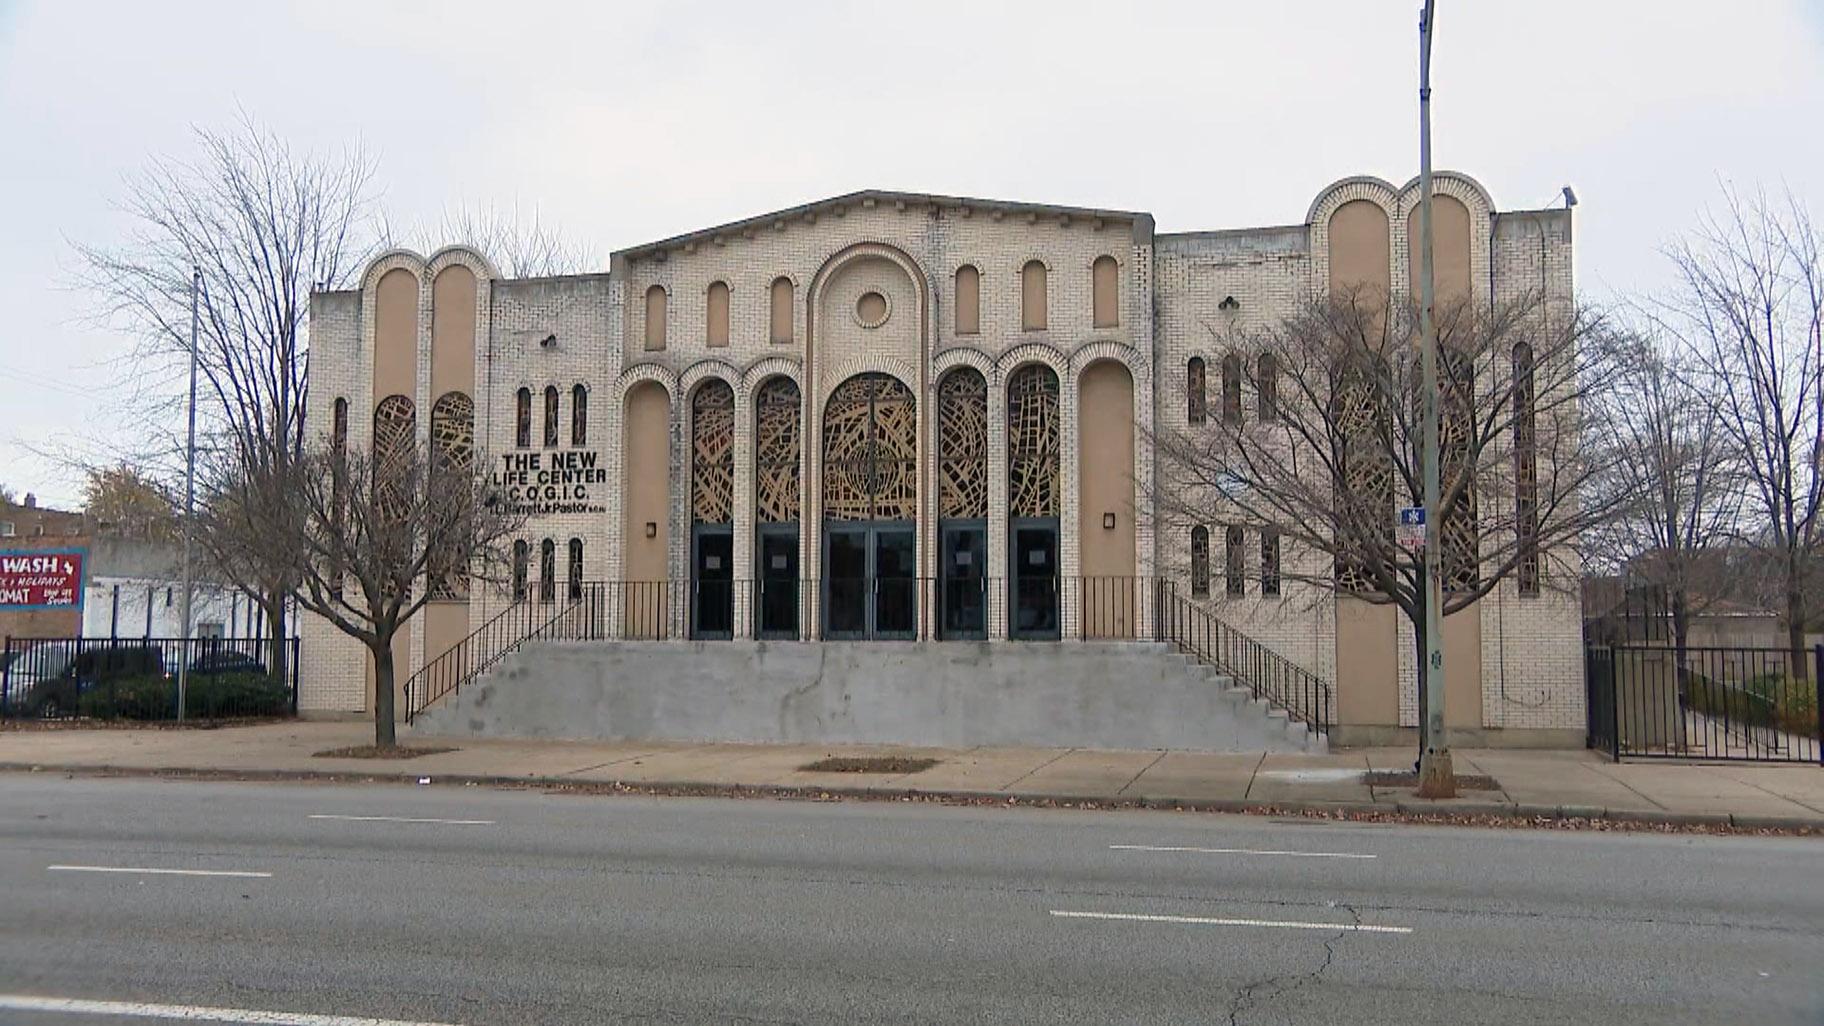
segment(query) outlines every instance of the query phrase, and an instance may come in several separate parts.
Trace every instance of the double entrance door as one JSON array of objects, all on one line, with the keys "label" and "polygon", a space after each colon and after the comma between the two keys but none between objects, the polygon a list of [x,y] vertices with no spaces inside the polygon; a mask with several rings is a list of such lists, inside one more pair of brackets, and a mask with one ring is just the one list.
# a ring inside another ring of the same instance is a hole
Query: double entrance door
[{"label": "double entrance door", "polygon": [[910,522],[831,523],[825,531],[824,586],[825,636],[835,639],[908,639],[916,636],[919,604],[915,530]]}]

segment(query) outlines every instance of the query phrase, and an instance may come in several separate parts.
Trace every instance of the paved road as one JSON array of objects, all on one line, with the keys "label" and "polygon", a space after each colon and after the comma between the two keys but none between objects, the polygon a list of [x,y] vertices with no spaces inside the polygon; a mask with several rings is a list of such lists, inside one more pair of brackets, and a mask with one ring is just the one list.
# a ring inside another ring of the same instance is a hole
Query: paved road
[{"label": "paved road", "polygon": [[[463,789],[44,779],[0,776],[0,1022],[80,1026],[192,1015],[194,1005],[294,1015],[236,1020],[330,1026],[342,1015],[437,1023],[1354,1022],[1824,1023],[1824,841],[1512,831],[1312,823],[1184,814],[950,808],[909,804],[602,798]],[[46,999],[98,1002],[50,1008]]]}]

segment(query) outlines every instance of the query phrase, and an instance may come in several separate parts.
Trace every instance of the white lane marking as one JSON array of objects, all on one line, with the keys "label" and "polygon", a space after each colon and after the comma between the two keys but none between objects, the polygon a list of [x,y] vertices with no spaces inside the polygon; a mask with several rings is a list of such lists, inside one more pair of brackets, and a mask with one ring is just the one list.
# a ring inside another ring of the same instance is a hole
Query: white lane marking
[{"label": "white lane marking", "polygon": [[351,821],[358,822],[389,822],[423,824],[466,825],[495,825],[495,820],[469,819],[420,818],[410,817],[325,814],[310,814],[307,818],[317,820]]},{"label": "white lane marking", "polygon": [[1393,934],[1409,934],[1413,932],[1409,927],[1349,923],[1345,924],[1302,921],[1292,921],[1144,914],[1051,910],[1050,914],[1055,917],[1181,924],[1259,927]]},{"label": "white lane marking", "polygon": [[39,1012],[248,1024],[259,1026],[456,1026],[452,1024],[333,1015],[324,1015],[200,1006],[90,1000],[0,994],[0,1009]]},{"label": "white lane marking", "polygon": [[48,871],[126,874],[189,876],[206,877],[269,878],[273,875],[269,872],[251,871],[234,871],[133,867],[121,867],[59,864],[47,866]]},{"label": "white lane marking", "polygon": [[1358,859],[1377,859],[1378,855],[1357,853],[1296,851],[1290,850],[1270,850],[1235,848],[1214,848],[1179,846],[1162,846],[1119,844],[1113,844],[1108,846],[1112,850],[1221,854]]}]

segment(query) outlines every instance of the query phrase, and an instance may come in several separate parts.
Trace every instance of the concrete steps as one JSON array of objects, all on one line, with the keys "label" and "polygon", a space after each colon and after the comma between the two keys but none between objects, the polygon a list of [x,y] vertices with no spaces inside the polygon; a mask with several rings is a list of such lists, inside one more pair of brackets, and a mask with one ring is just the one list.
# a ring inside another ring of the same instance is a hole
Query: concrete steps
[{"label": "concrete steps", "polygon": [[415,732],[428,735],[548,737],[772,743],[867,743],[964,747],[977,745],[1297,752],[1325,752],[1325,739],[1229,678],[1163,644],[1126,642],[901,642],[626,641],[532,643],[511,654],[487,674],[416,719]]}]

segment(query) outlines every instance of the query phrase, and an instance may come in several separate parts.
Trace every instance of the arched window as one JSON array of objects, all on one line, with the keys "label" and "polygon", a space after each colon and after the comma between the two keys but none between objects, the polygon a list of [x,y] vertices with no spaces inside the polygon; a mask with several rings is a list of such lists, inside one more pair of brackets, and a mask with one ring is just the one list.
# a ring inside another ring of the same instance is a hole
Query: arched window
[{"label": "arched window", "polygon": [[1520,556],[1516,574],[1519,593],[1523,596],[1538,596],[1541,587],[1540,558],[1537,545],[1538,525],[1538,481],[1535,394],[1535,356],[1529,344],[1522,342],[1515,345],[1512,352],[1516,502],[1516,529],[1519,536]]},{"label": "arched window", "polygon": [[801,456],[800,391],[793,379],[781,376],[772,378],[763,384],[757,396],[756,423],[756,517],[760,523],[791,523],[800,520],[800,494],[799,481]]},{"label": "arched window", "polygon": [[339,397],[334,401],[331,433],[332,451],[339,459],[346,452],[348,423],[348,401],[344,398]]},{"label": "arched window", "polygon": [[1271,353],[1261,353],[1257,360],[1257,415],[1260,422],[1271,422],[1277,419],[1277,380],[1278,364],[1276,356]]},{"label": "arched window", "polygon": [[1035,259],[1027,262],[1022,269],[1022,329],[1028,331],[1039,331],[1047,329],[1047,269],[1043,263]]},{"label": "arched window", "polygon": [[527,540],[519,539],[513,543],[512,596],[515,602],[525,601],[528,593],[529,547]]},{"label": "arched window", "polygon": [[917,468],[918,444],[916,397],[904,383],[889,374],[869,372],[850,377],[833,390],[823,409],[823,517],[832,520],[916,520],[918,495]]},{"label": "arched window", "polygon": [[555,386],[547,386],[544,392],[544,414],[543,443],[546,448],[553,448],[559,444],[559,392]]},{"label": "arched window", "polygon": [[777,344],[790,344],[794,339],[794,285],[790,278],[781,275],[773,281],[770,293],[770,340]]},{"label": "arched window", "polygon": [[1395,490],[1393,456],[1381,442],[1391,429],[1388,396],[1392,386],[1388,363],[1375,354],[1359,351],[1342,354],[1330,373],[1329,424],[1336,437],[1337,459],[1333,483],[1339,508],[1362,511],[1369,524],[1380,523],[1385,527],[1359,529],[1335,554],[1334,567],[1339,589],[1349,592],[1374,593],[1381,587],[1374,574],[1375,553],[1390,550],[1394,542],[1392,523]]},{"label": "arched window", "polygon": [[1222,363],[1222,416],[1225,424],[1240,424],[1242,420],[1242,368],[1240,356],[1232,353],[1224,357]]},{"label": "arched window", "polygon": [[1049,366],[1030,364],[1017,369],[1009,378],[1007,388],[1008,501],[1010,516],[1040,518],[1060,516],[1061,503],[1059,488],[1059,379]]},{"label": "arched window", "polygon": [[528,448],[531,444],[531,426],[532,422],[531,403],[531,390],[523,387],[516,392],[516,411],[515,444],[517,448]]},{"label": "arched window", "polygon": [[731,385],[713,377],[705,382],[694,393],[691,410],[692,482],[692,520],[697,523],[720,524],[732,523],[734,458],[734,396]]},{"label": "arched window", "polygon": [[644,348],[648,351],[661,351],[666,348],[667,320],[667,295],[663,286],[653,285],[647,291],[645,297],[644,324]]},{"label": "arched window", "polygon": [[402,395],[393,395],[382,399],[375,409],[372,448],[373,492],[380,516],[407,516],[408,498],[402,491],[412,475],[412,465],[416,452],[416,425],[415,406],[410,399]]},{"label": "arched window", "polygon": [[583,592],[584,570],[583,566],[584,544],[582,539],[573,537],[568,542],[568,596],[571,601],[580,600]]},{"label": "arched window", "polygon": [[726,282],[718,281],[711,283],[707,291],[706,310],[706,344],[711,347],[726,347],[729,343],[729,316],[730,290]]},{"label": "arched window", "polygon": [[1261,559],[1260,592],[1262,596],[1278,596],[1281,592],[1280,554],[1280,536],[1277,530],[1268,528],[1261,531]]},{"label": "arched window", "polygon": [[955,276],[955,334],[960,335],[974,335],[980,332],[980,272],[975,266],[965,264],[957,269]]},{"label": "arched window", "polygon": [[1203,425],[1207,417],[1206,362],[1200,357],[1191,357],[1186,365],[1187,419],[1190,425]]},{"label": "arched window", "polygon": [[[348,424],[348,400],[338,396],[333,405],[331,437],[332,461],[332,530],[337,537],[341,537],[344,521],[343,513],[346,497],[344,476],[346,467]],[[331,566],[330,592],[339,599],[343,592],[344,571],[339,556]],[[337,545],[336,549],[339,553],[344,546]]]},{"label": "arched window", "polygon": [[[444,394],[432,404],[430,422],[430,443],[431,465],[435,472],[452,474],[467,487],[465,480],[473,474],[475,459],[474,436],[474,403],[468,394],[453,391]],[[462,550],[434,551],[428,554],[426,574],[433,600],[464,601],[469,595],[470,580],[467,551],[465,546]]]},{"label": "arched window", "polygon": [[554,540],[547,538],[542,541],[540,551],[540,563],[539,598],[542,603],[553,603],[556,597],[556,556]]},{"label": "arched window", "polygon": [[1111,256],[1103,255],[1092,263],[1092,327],[1102,328],[1119,326],[1119,269],[1116,260]]},{"label": "arched window", "polygon": [[1225,532],[1225,589],[1227,597],[1239,597],[1245,595],[1245,533],[1240,526],[1230,525]]},{"label": "arched window", "polygon": [[1193,597],[1208,597],[1210,588],[1210,567],[1209,532],[1207,527],[1199,525],[1192,528],[1190,535],[1191,585]]},{"label": "arched window", "polygon": [[573,385],[572,395],[571,446],[582,447],[587,445],[587,390],[583,384]]},{"label": "arched window", "polygon": [[988,396],[986,379],[974,368],[963,367],[951,371],[942,378],[938,387],[938,477],[940,518],[971,519],[987,517],[988,504]]}]

